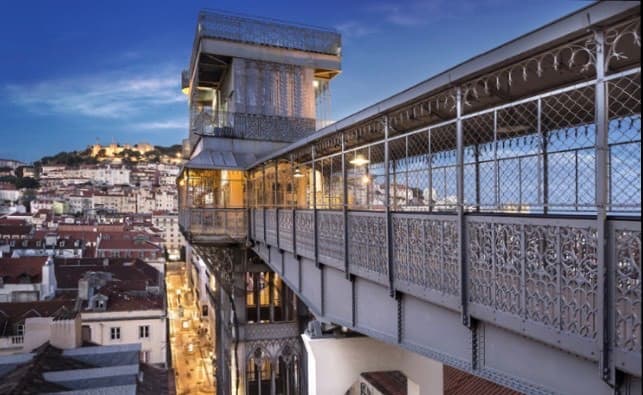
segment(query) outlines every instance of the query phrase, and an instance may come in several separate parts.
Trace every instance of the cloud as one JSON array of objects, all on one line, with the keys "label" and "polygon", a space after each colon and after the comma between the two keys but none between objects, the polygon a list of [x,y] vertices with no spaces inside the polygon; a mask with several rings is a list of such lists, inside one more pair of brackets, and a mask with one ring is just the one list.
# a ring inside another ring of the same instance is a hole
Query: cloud
[{"label": "cloud", "polygon": [[386,2],[374,3],[365,8],[364,11],[373,15],[383,23],[399,27],[417,27],[424,26],[446,20],[452,20],[470,16],[482,9],[497,8],[501,8],[507,5],[508,0],[460,0],[455,2],[444,0],[412,0],[410,1]]},{"label": "cloud", "polygon": [[178,129],[182,130],[187,131],[188,125],[187,119],[172,119],[168,120],[155,121],[136,123],[131,125],[131,129],[134,130],[154,131],[163,130],[174,130]]},{"label": "cloud", "polygon": [[336,25],[335,27],[343,36],[348,37],[353,37],[358,38],[366,36],[377,32],[377,29],[357,21],[349,21]]},{"label": "cloud", "polygon": [[42,81],[33,83],[7,85],[3,90],[12,102],[32,112],[45,115],[58,114],[107,119],[120,119],[143,115],[148,112],[187,101],[180,91],[178,70],[168,70],[149,76],[134,72],[105,72],[90,76]]}]

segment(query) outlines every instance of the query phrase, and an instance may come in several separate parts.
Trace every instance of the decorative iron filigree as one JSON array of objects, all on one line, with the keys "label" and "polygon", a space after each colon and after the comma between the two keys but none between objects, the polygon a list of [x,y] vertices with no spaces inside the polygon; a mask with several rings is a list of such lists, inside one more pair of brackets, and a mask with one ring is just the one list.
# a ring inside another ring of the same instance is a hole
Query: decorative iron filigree
[{"label": "decorative iron filigree", "polygon": [[314,216],[312,211],[306,211],[298,210],[295,212],[296,242],[296,250],[299,255],[314,259]]},{"label": "decorative iron filigree", "polygon": [[264,209],[258,208],[254,210],[255,225],[256,233],[256,240],[261,241],[265,241],[264,238],[264,212],[263,214]]},{"label": "decorative iron filigree", "polygon": [[393,256],[395,280],[417,285],[429,289],[453,295],[459,294],[459,282],[457,252],[457,236],[453,220],[437,220],[420,217],[401,216],[396,214],[393,217]]},{"label": "decorative iron filigree", "polygon": [[265,209],[265,215],[266,243],[270,245],[277,246],[277,234],[276,209]]},{"label": "decorative iron filigree", "polygon": [[220,286],[230,295],[234,289],[234,280],[233,275],[235,268],[235,252],[239,251],[239,247],[223,247],[219,246],[195,244],[193,247],[196,252],[203,260],[210,269],[212,273],[217,279]]},{"label": "decorative iron filigree", "polygon": [[[468,262],[470,273],[470,300],[503,312],[538,322],[552,328],[584,338],[595,339],[597,335],[597,247],[596,230],[590,227],[562,226],[510,223],[494,223],[483,220],[467,223],[468,247]],[[524,291],[521,278],[525,278]]]},{"label": "decorative iron filigree", "polygon": [[609,71],[613,60],[617,61],[624,59],[628,59],[628,57],[624,50],[621,48],[621,44],[629,37],[631,37],[633,44],[640,48],[641,47],[640,16],[638,18],[621,23],[605,30],[604,43],[606,48],[605,59],[605,69]]},{"label": "decorative iron filigree", "polygon": [[615,260],[611,263],[615,266],[615,284],[616,288],[615,297],[615,319],[616,323],[615,346],[620,349],[628,352],[641,353],[641,251],[642,247],[641,238],[641,231],[615,229],[613,235]]},{"label": "decorative iron filigree", "polygon": [[520,62],[506,67],[463,84],[462,89],[463,104],[468,107],[472,107],[472,101],[477,101],[482,97],[491,95],[502,90],[504,86],[512,87],[517,79],[527,83],[530,76],[540,78],[547,69],[558,71],[564,67],[570,70],[575,70],[579,73],[586,73],[595,69],[596,57],[596,41],[592,35],[588,35],[545,52],[538,54]]},{"label": "decorative iron filigree", "polygon": [[372,272],[384,275],[388,273],[386,245],[386,228],[385,219],[381,214],[367,213],[349,213],[348,221],[349,223],[349,265]]},{"label": "decorative iron filigree", "polygon": [[280,357],[291,361],[295,356],[300,357],[302,353],[301,339],[298,337],[286,337],[284,338],[246,341],[246,361],[254,360],[256,362],[267,358],[271,363],[276,364],[278,363]]},{"label": "decorative iron filigree", "polygon": [[289,209],[279,209],[279,247],[287,251],[293,252],[293,242],[292,238],[293,232],[293,210]]},{"label": "decorative iron filigree", "polygon": [[318,211],[318,230],[319,254],[320,260],[324,260],[325,257],[335,261],[343,261],[344,257],[344,221],[342,212],[334,211]]}]

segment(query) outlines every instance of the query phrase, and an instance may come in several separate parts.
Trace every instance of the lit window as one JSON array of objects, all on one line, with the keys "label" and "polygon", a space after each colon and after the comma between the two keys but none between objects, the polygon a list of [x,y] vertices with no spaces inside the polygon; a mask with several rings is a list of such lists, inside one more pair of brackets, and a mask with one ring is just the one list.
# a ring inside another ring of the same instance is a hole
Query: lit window
[{"label": "lit window", "polygon": [[121,328],[119,327],[111,327],[110,330],[110,336],[111,340],[120,340],[121,338]]},{"label": "lit window", "polygon": [[149,325],[145,325],[143,326],[139,326],[139,338],[149,338],[149,334],[150,330]]}]

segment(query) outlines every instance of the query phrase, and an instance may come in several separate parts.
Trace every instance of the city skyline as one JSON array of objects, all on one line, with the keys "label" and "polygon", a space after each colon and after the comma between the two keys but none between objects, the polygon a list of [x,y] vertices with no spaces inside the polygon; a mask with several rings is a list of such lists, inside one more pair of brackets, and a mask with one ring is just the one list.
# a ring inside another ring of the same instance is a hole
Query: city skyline
[{"label": "city skyline", "polygon": [[[520,8],[512,1],[492,0],[481,3],[462,4],[454,8],[441,1],[366,4],[366,2],[314,10],[281,2],[263,5],[199,2],[186,6],[180,3],[150,7],[151,3],[95,5],[68,2],[66,9],[41,2],[33,13],[33,5],[12,4],[1,24],[2,34],[13,39],[0,42],[0,50],[8,55],[0,67],[0,112],[2,141],[0,156],[29,162],[65,150],[82,149],[97,142],[104,144],[114,141],[125,143],[147,142],[157,145],[178,144],[187,130],[187,103],[180,91],[180,71],[187,66],[191,49],[188,45],[199,8],[208,7],[333,28],[343,35],[343,72],[332,85],[332,120],[338,120],[479,53],[495,47],[510,38],[528,32],[548,21],[589,4],[584,2],[550,3],[546,8],[539,2],[522,3]],[[391,67],[405,72],[388,73],[386,79],[380,78]],[[457,42],[458,50],[449,49]]]}]

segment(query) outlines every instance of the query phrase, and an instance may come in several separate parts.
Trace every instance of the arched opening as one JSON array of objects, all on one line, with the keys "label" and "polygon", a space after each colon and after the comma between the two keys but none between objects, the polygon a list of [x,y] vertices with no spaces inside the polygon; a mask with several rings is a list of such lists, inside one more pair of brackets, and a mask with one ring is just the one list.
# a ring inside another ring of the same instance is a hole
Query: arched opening
[{"label": "arched opening", "polygon": [[272,384],[272,377],[273,369],[272,364],[267,354],[258,348],[248,360],[246,367],[246,387],[248,395],[268,395],[272,394],[271,390]]}]

